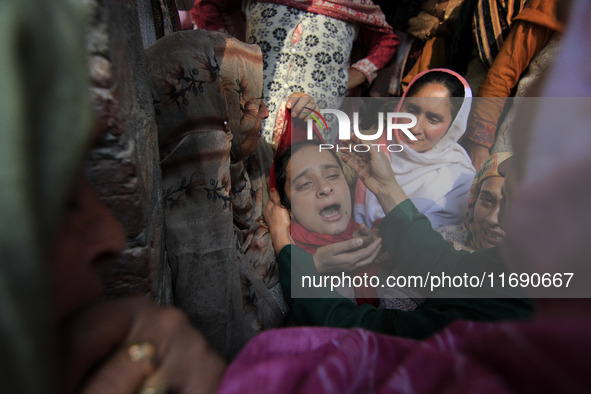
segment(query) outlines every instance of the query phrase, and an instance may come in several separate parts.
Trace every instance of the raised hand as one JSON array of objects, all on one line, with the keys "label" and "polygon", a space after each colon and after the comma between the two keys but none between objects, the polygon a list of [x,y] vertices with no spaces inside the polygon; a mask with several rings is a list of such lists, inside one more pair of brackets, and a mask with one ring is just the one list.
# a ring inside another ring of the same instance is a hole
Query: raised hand
[{"label": "raised hand", "polygon": [[[377,148],[372,146],[369,152],[358,153],[353,151],[343,154],[342,160],[357,172],[358,176],[368,189],[376,195],[385,213],[387,213],[397,205],[408,198],[397,182],[388,157],[385,153],[377,150]],[[352,136],[351,140],[355,145],[364,143],[356,136]]]},{"label": "raised hand", "polygon": [[272,239],[273,246],[276,254],[279,254],[282,248],[292,242],[290,232],[291,218],[288,210],[281,204],[279,195],[276,189],[272,189],[270,192],[270,199],[264,209],[264,217],[269,229]]},{"label": "raised hand", "polygon": [[286,109],[291,109],[291,113],[292,117],[302,119],[306,119],[309,117],[310,109],[316,111],[320,111],[318,106],[312,97],[302,92],[294,92],[290,97],[286,105]]}]

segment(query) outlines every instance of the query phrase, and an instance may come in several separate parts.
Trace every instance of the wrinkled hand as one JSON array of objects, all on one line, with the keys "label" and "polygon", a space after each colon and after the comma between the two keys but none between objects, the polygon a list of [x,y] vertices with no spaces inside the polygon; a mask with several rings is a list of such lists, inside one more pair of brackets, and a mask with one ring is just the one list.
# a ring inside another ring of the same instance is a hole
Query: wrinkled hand
[{"label": "wrinkled hand", "polygon": [[268,225],[270,234],[271,234],[273,246],[276,254],[279,254],[282,248],[291,243],[290,228],[291,220],[289,212],[281,203],[277,190],[273,189],[270,192],[270,199],[264,209],[264,216],[265,220]]},{"label": "wrinkled hand", "polygon": [[[185,315],[177,309],[156,306],[148,297],[139,296],[98,303],[61,323],[62,363],[61,377],[62,391],[66,393],[81,392],[87,394],[101,393],[124,394],[134,394],[150,388],[167,388],[161,392],[195,393],[208,393],[216,391],[225,368],[224,362],[213,350],[202,335],[192,327]],[[154,352],[154,357],[145,356],[134,362],[130,356],[130,345],[147,343]]]},{"label": "wrinkled hand", "polygon": [[364,226],[352,239],[320,247],[314,254],[313,257],[316,268],[319,273],[353,271],[372,263],[378,255],[381,249],[381,238],[377,238]]},{"label": "wrinkled hand", "polygon": [[482,165],[487,159],[491,157],[491,155],[488,148],[480,145],[469,142],[466,142],[465,145],[466,150],[470,157],[473,165],[477,172],[479,171]]},{"label": "wrinkled hand", "polygon": [[377,229],[369,229],[366,225],[362,224],[360,224],[360,226],[358,230],[353,232],[353,237],[358,237],[363,238],[363,243],[366,245],[374,241],[378,238],[379,238],[379,233]]},{"label": "wrinkled hand", "polygon": [[302,92],[294,92],[290,97],[286,105],[286,109],[291,109],[291,114],[293,118],[306,119],[310,118],[309,114],[311,109],[315,111],[319,111],[320,109],[312,97]]},{"label": "wrinkled hand", "polygon": [[[351,151],[343,154],[342,158],[345,163],[355,170],[359,177],[369,190],[376,194],[381,190],[386,188],[393,184],[397,184],[388,156],[384,153],[373,148],[367,152],[359,153]],[[359,144],[364,143],[354,135],[351,140],[354,144]]]},{"label": "wrinkled hand", "polygon": [[[353,151],[342,155],[342,160],[357,172],[358,176],[368,189],[376,195],[381,205],[383,210],[387,213],[397,205],[408,198],[398,183],[393,172],[388,156],[382,151],[378,151],[374,146],[368,152],[358,153]],[[356,144],[364,143],[356,136],[352,136],[351,141]]]}]

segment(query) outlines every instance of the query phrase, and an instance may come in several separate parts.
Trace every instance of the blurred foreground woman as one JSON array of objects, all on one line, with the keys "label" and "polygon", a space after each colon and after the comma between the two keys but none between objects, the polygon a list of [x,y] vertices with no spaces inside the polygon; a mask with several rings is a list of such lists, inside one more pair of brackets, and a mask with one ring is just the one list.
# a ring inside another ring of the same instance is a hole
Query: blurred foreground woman
[{"label": "blurred foreground woman", "polygon": [[[81,173],[81,162],[91,139],[92,120],[88,98],[88,76],[84,59],[82,15],[71,3],[64,1],[33,2],[4,1],[0,3],[0,200],[2,207],[0,225],[0,348],[2,352],[2,365],[0,369],[0,393],[84,392],[89,393],[134,393],[140,390],[174,390],[187,393],[210,392],[215,388],[225,365],[180,311],[156,307],[147,297],[136,297],[100,303],[101,286],[96,269],[116,258],[124,246],[125,238],[121,225],[100,201]],[[195,367],[188,375],[187,364]]]}]

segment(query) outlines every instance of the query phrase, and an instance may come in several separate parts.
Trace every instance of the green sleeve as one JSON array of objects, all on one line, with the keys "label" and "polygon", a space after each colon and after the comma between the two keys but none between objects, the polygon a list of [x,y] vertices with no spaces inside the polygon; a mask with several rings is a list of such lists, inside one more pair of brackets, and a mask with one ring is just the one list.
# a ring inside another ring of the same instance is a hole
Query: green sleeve
[{"label": "green sleeve", "polygon": [[[483,273],[498,273],[506,269],[499,248],[482,249],[472,253],[467,251],[458,251],[436,231],[432,229],[429,220],[419,212],[410,200],[406,200],[391,211],[380,224],[380,233],[383,239],[388,241],[383,243],[390,253],[405,272],[424,275],[427,271],[433,274],[444,272],[449,275],[475,275],[481,278]],[[438,291],[438,298],[428,298],[413,311],[387,311],[384,320],[385,331],[401,336],[420,339],[428,336],[456,320],[493,321],[530,317],[533,312],[533,302],[525,297],[516,289],[485,286],[477,289],[445,289]],[[460,296],[465,298],[452,298]]]},{"label": "green sleeve", "polygon": [[[383,311],[367,304],[359,306],[350,300],[335,294],[325,287],[305,288],[306,295],[313,298],[292,297],[292,280],[295,287],[301,288],[301,281],[303,276],[320,276],[316,270],[311,254],[294,245],[287,245],[281,251],[277,259],[279,266],[280,280],[284,296],[291,309],[296,322],[300,325],[315,326],[323,326],[347,328],[354,327],[362,327],[377,332],[385,333],[382,320]],[[295,288],[296,292],[301,290]]]},{"label": "green sleeve", "polygon": [[437,232],[432,227],[428,218],[418,211],[409,198],[401,203],[389,212],[379,225],[380,234],[384,240],[383,244],[391,255],[395,257],[397,264],[407,272],[423,273],[429,271],[435,271],[458,272],[465,269],[468,264],[481,266],[469,251],[458,251]]},{"label": "green sleeve", "polygon": [[[302,276],[319,276],[314,264],[312,255],[296,246],[289,245],[283,248],[277,259],[279,265],[280,279],[284,296],[291,308],[296,322],[301,325],[341,327],[360,327],[387,334],[419,339],[425,338],[442,329],[452,322],[458,320],[491,321],[531,316],[532,304],[530,300],[515,298],[429,298],[413,311],[384,310],[368,305],[359,306],[349,300],[334,294],[327,287],[305,288],[306,296],[314,298],[302,298]],[[410,200],[402,203],[389,213],[380,225],[380,232],[390,253],[398,259],[412,264],[414,270],[443,270],[447,273],[460,272],[477,272],[485,267],[490,270],[503,268],[502,258],[497,248],[483,250],[478,252],[457,251],[434,230],[424,215],[420,214]],[[446,296],[443,292],[439,297]]]},{"label": "green sleeve", "polygon": [[391,211],[380,224],[379,228],[383,244],[394,259],[396,266],[406,274],[420,275],[424,277],[436,275],[457,276],[476,276],[482,283],[482,287],[436,289],[432,295],[436,292],[438,297],[459,297],[468,298],[501,297],[506,298],[523,297],[523,293],[519,289],[497,286],[491,286],[491,278],[497,278],[499,273],[506,272],[506,267],[499,248],[495,247],[470,252],[463,250],[457,250],[436,231],[432,228],[428,219],[418,211],[410,200],[406,200]]}]

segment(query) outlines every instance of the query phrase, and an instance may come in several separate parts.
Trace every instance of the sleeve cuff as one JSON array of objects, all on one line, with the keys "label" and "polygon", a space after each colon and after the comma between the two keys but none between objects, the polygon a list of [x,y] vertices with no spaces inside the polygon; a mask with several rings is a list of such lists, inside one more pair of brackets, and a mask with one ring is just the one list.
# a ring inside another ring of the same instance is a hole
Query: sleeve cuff
[{"label": "sleeve cuff", "polygon": [[473,119],[470,123],[470,127],[471,133],[465,137],[469,141],[473,143],[490,149],[494,143],[496,132],[497,125],[496,122],[492,122],[481,119]]},{"label": "sleeve cuff", "polygon": [[368,84],[371,84],[376,77],[377,77],[377,73],[378,69],[369,59],[362,59],[351,66],[365,75]]}]

